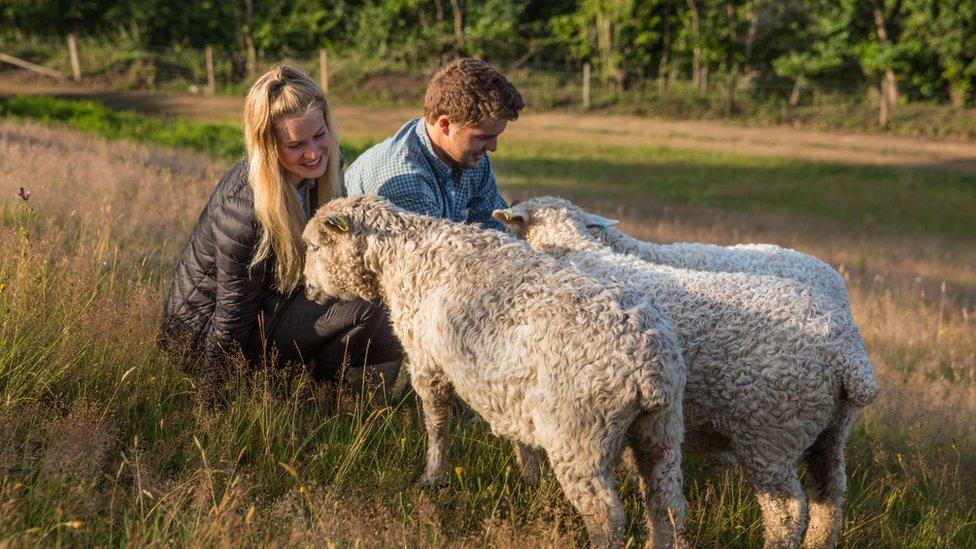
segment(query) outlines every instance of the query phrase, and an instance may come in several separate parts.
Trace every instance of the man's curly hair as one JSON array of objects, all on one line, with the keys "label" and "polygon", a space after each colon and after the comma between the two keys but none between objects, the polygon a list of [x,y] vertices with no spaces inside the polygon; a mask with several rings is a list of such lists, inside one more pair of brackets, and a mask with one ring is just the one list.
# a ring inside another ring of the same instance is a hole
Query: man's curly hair
[{"label": "man's curly hair", "polygon": [[524,106],[524,102],[520,93],[506,78],[485,61],[471,58],[459,58],[443,66],[432,78],[425,93],[424,112],[426,122],[433,123],[440,115],[446,115],[452,123],[467,127],[475,126],[490,120],[515,120]]}]

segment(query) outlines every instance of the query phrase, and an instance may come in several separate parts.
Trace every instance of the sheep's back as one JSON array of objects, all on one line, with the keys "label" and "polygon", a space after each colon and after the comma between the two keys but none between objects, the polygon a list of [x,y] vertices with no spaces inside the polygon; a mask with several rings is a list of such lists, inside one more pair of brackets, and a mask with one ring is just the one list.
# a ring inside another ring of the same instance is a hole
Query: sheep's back
[{"label": "sheep's back", "polygon": [[[392,295],[394,325],[411,359],[417,356],[442,366],[460,396],[489,420],[496,432],[525,440],[534,410],[570,405],[596,421],[623,408],[633,408],[643,399],[663,399],[675,394],[683,380],[671,362],[681,360],[677,342],[668,320],[641,293],[596,280],[543,255],[518,247],[482,249],[455,246],[418,254],[424,267],[423,274],[397,288],[407,295]],[[452,249],[463,249],[463,254],[448,253]]]},{"label": "sheep's back", "polygon": [[631,284],[651,295],[673,322],[684,352],[688,374],[685,392],[687,421],[690,426],[707,427],[722,434],[734,433],[743,428],[758,429],[778,425],[796,425],[795,435],[804,438],[820,429],[829,419],[840,385],[840,378],[831,360],[835,343],[831,340],[830,317],[817,304],[816,298],[795,285],[774,277],[729,273],[698,272],[651,264],[630,256],[608,252],[577,252],[565,255],[564,260],[593,275]]}]

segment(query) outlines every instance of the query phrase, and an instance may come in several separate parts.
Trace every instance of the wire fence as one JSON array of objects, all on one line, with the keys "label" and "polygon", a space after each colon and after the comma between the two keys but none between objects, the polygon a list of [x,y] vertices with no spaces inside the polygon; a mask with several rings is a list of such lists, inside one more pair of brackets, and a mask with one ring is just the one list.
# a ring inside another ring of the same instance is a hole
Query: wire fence
[{"label": "wire fence", "polygon": [[[411,64],[311,52],[271,60],[247,51],[104,43],[93,39],[79,39],[74,67],[67,37],[0,38],[0,53],[62,73],[67,80],[77,73],[81,82],[115,90],[154,90],[184,93],[212,93],[241,94],[260,71],[276,62],[285,62],[303,69],[325,86],[330,94],[351,101],[415,104],[422,99],[427,80],[436,67],[436,62]],[[546,63],[529,60],[488,59],[505,73],[537,108],[628,106],[640,112],[642,106],[677,109],[676,115],[727,108],[730,101],[740,107],[759,104],[794,105],[829,105],[870,102],[875,92],[869,83],[858,80],[821,80],[799,84],[787,79],[747,73],[738,76],[730,93],[728,75],[706,72],[694,80],[674,69],[663,78],[656,75],[631,75],[622,84],[576,62]],[[908,88],[901,93],[904,101],[925,99]],[[0,62],[0,74],[16,68]]]}]

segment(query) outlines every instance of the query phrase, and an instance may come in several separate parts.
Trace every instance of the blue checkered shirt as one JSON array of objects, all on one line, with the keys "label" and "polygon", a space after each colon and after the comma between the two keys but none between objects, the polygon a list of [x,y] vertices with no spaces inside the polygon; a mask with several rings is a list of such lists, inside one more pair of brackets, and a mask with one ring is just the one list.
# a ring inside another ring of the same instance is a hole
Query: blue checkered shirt
[{"label": "blue checkered shirt", "polygon": [[503,225],[491,217],[493,210],[507,207],[498,190],[487,154],[473,168],[463,169],[451,166],[436,156],[424,123],[420,118],[408,122],[393,136],[365,151],[345,172],[344,188],[346,196],[376,194],[387,198],[396,205],[409,211],[461,222],[480,223],[486,227],[504,231]]}]

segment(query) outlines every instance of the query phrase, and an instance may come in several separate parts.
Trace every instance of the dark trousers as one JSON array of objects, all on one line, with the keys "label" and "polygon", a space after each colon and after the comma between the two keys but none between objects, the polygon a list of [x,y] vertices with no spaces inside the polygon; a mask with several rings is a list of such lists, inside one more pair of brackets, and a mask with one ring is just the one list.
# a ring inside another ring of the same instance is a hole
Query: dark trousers
[{"label": "dark trousers", "polygon": [[402,359],[402,349],[393,332],[385,307],[362,300],[344,301],[333,299],[322,305],[309,300],[301,287],[288,297],[275,296],[264,301],[258,327],[251,339],[254,353],[268,357],[274,357],[280,362],[302,363],[310,367],[313,378],[333,382],[344,368],[381,364]]}]

